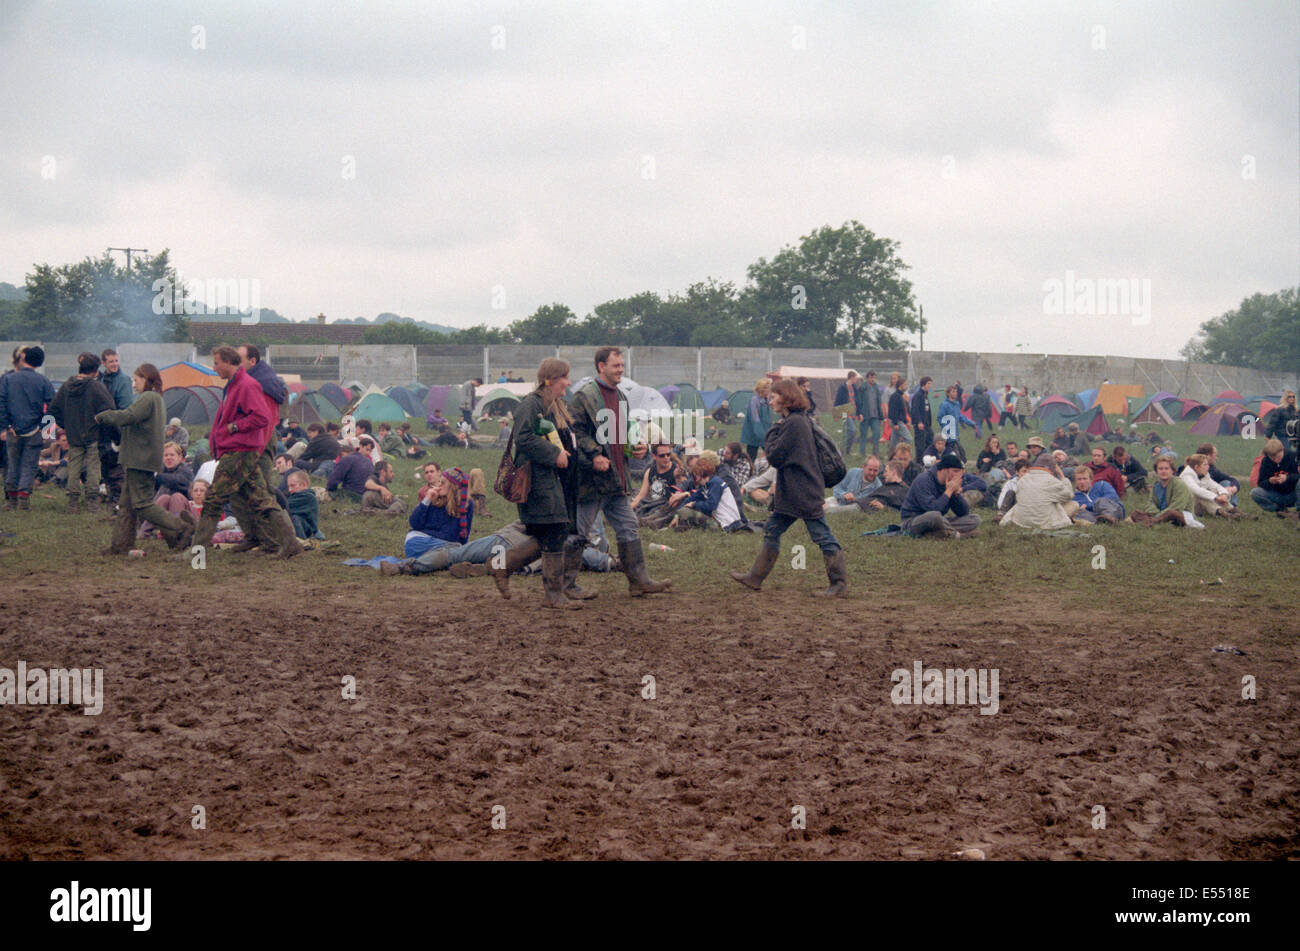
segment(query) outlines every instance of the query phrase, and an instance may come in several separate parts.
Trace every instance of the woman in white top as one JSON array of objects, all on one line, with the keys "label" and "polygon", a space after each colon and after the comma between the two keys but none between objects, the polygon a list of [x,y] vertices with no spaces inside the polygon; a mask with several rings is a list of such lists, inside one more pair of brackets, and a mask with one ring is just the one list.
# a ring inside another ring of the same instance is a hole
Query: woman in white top
[{"label": "woman in white top", "polygon": [[1224,487],[1209,477],[1210,460],[1207,455],[1198,453],[1187,456],[1181,477],[1193,496],[1196,515],[1215,515],[1232,518],[1240,517],[1241,513],[1231,506],[1231,497],[1237,490],[1235,486]]}]

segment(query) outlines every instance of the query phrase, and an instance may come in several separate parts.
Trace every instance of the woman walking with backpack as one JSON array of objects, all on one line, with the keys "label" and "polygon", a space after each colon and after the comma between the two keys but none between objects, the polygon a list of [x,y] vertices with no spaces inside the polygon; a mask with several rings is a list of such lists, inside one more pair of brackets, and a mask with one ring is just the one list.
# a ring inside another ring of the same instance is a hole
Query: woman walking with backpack
[{"label": "woman walking with backpack", "polygon": [[773,384],[770,399],[772,411],[778,417],[766,435],[764,447],[768,461],[778,472],[775,486],[773,512],[767,520],[762,544],[755,563],[747,573],[731,572],[731,578],[757,591],[779,557],[781,536],[796,520],[803,519],[813,541],[823,552],[829,585],[819,596],[846,597],[847,572],[844,552],[823,518],[825,485],[817,454],[807,397],[793,379],[782,379]]}]

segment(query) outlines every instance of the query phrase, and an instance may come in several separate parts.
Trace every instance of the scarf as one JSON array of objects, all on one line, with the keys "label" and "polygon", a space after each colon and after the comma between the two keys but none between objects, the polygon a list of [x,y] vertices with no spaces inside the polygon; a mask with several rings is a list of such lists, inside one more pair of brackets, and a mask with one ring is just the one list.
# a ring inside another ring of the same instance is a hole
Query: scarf
[{"label": "scarf", "polygon": [[469,480],[459,467],[447,470],[443,470],[442,475],[458,490],[459,530],[459,536],[463,544],[469,537]]}]

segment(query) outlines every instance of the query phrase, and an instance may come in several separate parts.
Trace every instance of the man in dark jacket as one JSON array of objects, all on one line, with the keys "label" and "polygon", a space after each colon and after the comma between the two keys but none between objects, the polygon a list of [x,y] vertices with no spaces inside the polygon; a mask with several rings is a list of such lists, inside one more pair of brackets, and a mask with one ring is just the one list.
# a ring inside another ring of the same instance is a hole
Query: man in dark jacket
[{"label": "man in dark jacket", "polygon": [[47,406],[55,397],[54,387],[46,377],[35,370],[44,364],[44,350],[37,345],[24,350],[14,371],[0,378],[0,430],[6,430],[5,510],[30,508],[29,498],[34,484],[43,442],[41,435],[41,423]]},{"label": "man in dark jacket", "polygon": [[114,399],[98,377],[100,358],[88,351],[78,356],[78,374],[69,378],[60,389],[50,407],[50,411],[58,424],[66,430],[69,447],[67,487],[69,514],[80,511],[82,495],[82,476],[84,471],[86,508],[93,513],[98,507],[101,475],[99,447],[99,425],[94,422],[95,415],[115,408]]},{"label": "man in dark jacket", "polygon": [[849,370],[845,381],[838,386],[834,399],[834,407],[844,407],[844,446],[843,453],[846,457],[852,452],[854,444],[861,440],[861,419],[858,395],[859,374],[854,370]]},{"label": "man in dark jacket", "polygon": [[929,392],[932,386],[932,377],[926,376],[921,378],[920,384],[912,395],[909,409],[913,427],[914,446],[921,447],[929,445],[933,438],[932,425],[932,414],[929,401]]},{"label": "man in dark jacket", "polygon": [[933,468],[925,470],[912,484],[900,512],[902,529],[909,534],[918,537],[933,533],[946,537],[963,537],[972,534],[981,522],[979,516],[971,514],[968,503],[962,494],[962,462],[954,453],[946,453]]},{"label": "man in dark jacket", "polygon": [[887,507],[900,510],[909,492],[909,485],[903,480],[904,464],[898,460],[891,460],[885,465],[883,483],[865,498],[865,508],[869,511],[879,511]]},{"label": "man in dark jacket", "polygon": [[862,383],[858,386],[855,394],[861,422],[860,427],[863,452],[869,457],[877,453],[881,436],[884,417],[884,407],[881,389],[876,382],[876,372],[869,369]]},{"label": "man in dark jacket", "polygon": [[[125,470],[120,463],[117,447],[120,443],[121,435],[117,427],[105,425],[101,427],[99,443],[101,477],[108,489],[108,500],[110,507],[116,505],[125,479]],[[114,400],[113,409],[120,410],[128,408],[134,400],[135,396],[129,375],[120,368],[119,356],[115,350],[108,348],[101,353],[100,379]]]},{"label": "man in dark jacket", "polygon": [[1266,512],[1274,512],[1281,516],[1286,510],[1297,506],[1297,484],[1300,478],[1296,457],[1286,451],[1285,444],[1279,439],[1271,437],[1265,445],[1258,476],[1258,486],[1251,491],[1251,498]]},{"label": "man in dark jacket", "polygon": [[[316,472],[324,462],[332,463],[342,453],[342,448],[337,439],[327,433],[324,427],[318,423],[312,423],[307,427],[308,441],[305,448],[298,458],[298,464],[309,472]],[[328,471],[320,474],[328,476]]]},{"label": "man in dark jacket", "polygon": [[618,387],[624,373],[624,357],[618,347],[601,347],[595,353],[596,379],[579,389],[572,397],[570,407],[577,450],[579,476],[576,517],[578,541],[566,546],[564,566],[564,592],[571,598],[577,593],[576,578],[581,566],[581,553],[595,524],[597,515],[603,513],[607,525],[613,530],[620,549],[619,560],[628,579],[630,594],[634,597],[666,591],[672,583],[652,580],[647,573],[637,519],[630,506],[628,496],[629,487],[625,451],[628,411],[626,397]]}]

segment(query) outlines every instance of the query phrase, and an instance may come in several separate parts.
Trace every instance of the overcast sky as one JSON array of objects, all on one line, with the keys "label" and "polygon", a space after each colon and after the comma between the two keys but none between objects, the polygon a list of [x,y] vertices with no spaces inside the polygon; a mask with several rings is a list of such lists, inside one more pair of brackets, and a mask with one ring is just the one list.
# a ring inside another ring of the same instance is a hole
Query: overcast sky
[{"label": "overcast sky", "polygon": [[[710,276],[743,284],[746,267],[820,226],[854,220],[897,242],[929,324],[926,349],[1096,353],[1173,357],[1201,323],[1252,295],[1300,283],[1299,6],[1294,0],[1205,2],[729,3],[456,3],[0,2],[0,76],[5,90],[0,155],[0,279],[21,285],[33,262],[67,263],[118,245],[171,250],[184,276],[258,279],[263,303],[294,319],[398,314],[452,325],[503,324],[560,301],[582,316],[599,302],[649,289],[667,294]],[[1045,314],[1050,282],[1071,271],[1080,280],[1149,280],[1150,314]],[[505,309],[493,309],[494,287],[504,288]]]}]

